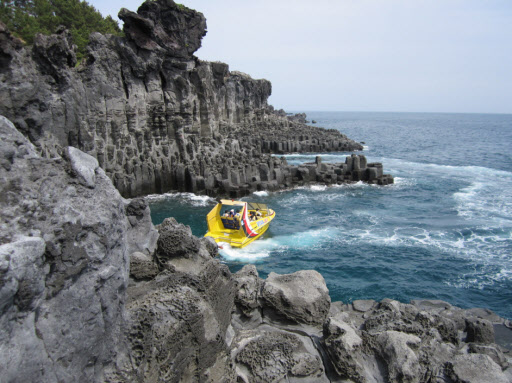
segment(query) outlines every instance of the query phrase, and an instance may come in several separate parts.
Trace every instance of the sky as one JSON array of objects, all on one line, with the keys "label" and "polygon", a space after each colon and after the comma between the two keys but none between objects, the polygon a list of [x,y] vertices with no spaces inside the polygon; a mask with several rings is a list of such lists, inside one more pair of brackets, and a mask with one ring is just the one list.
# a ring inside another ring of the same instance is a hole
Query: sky
[{"label": "sky", "polygon": [[[255,78],[264,78],[272,82],[272,95],[269,102],[278,109],[282,108],[288,111],[378,111],[486,113],[512,113],[512,0],[233,0],[180,0],[183,4],[204,14],[207,20],[207,34],[195,55],[203,60],[226,62],[230,69],[245,72]],[[87,1],[104,15],[110,14],[116,19],[121,6],[134,11],[142,4],[142,0]]]}]

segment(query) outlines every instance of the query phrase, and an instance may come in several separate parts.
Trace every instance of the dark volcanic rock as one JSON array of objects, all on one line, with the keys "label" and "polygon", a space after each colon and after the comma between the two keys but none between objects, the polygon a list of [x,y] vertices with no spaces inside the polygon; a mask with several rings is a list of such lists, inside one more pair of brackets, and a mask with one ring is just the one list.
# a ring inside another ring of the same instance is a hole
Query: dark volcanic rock
[{"label": "dark volcanic rock", "polygon": [[[118,363],[117,369],[109,374],[109,382],[153,381],[235,381],[229,377],[234,374],[227,352],[225,341],[234,302],[234,283],[227,267],[211,257],[205,243],[190,235],[183,225],[178,224],[172,219],[167,219],[159,227],[159,244],[158,253],[168,255],[170,246],[179,244],[180,238],[191,246],[184,246],[163,261],[159,258],[163,271],[155,275],[156,262],[151,265],[151,258],[140,259],[141,255],[135,253],[132,257],[132,265],[136,256],[137,262],[146,264],[146,274],[140,275],[141,269],[132,270],[132,275],[137,279],[146,280],[133,283],[129,286],[127,293],[127,320],[124,327],[128,346],[121,354],[122,363]],[[162,245],[166,250],[162,251]]]},{"label": "dark volcanic rock", "polygon": [[140,6],[137,13],[132,12],[124,8],[119,13],[119,18],[124,21],[123,29],[127,37],[142,49],[150,50],[154,50],[157,46],[165,49],[171,56],[182,58],[188,58],[201,47],[201,40],[206,34],[206,20],[202,14],[177,4],[171,0],[161,0],[157,1],[147,1]]},{"label": "dark volcanic rock", "polygon": [[124,21],[125,38],[91,33],[88,54],[77,67],[73,44],[66,30],[51,36],[38,35],[33,47],[23,47],[4,28],[0,27],[0,58],[3,64],[0,71],[0,113],[8,117],[22,133],[30,139],[44,157],[62,155],[66,147],[73,146],[95,158],[123,196],[131,197],[174,190],[236,197],[265,189],[273,190],[308,182],[337,183],[361,180],[381,184],[391,183],[393,179],[383,175],[381,164],[356,169],[349,166],[328,166],[324,169],[308,171],[308,177],[298,176],[296,167],[270,155],[294,152],[322,152],[362,150],[362,146],[339,132],[305,125],[305,114],[289,119],[284,112],[277,112],[266,102],[271,93],[271,84],[266,80],[256,80],[245,74],[229,70],[225,63],[200,61],[192,54],[199,48],[207,27],[203,15],[169,0],[145,1],[136,13],[123,9],[119,15]]},{"label": "dark volcanic rock", "polygon": [[190,227],[179,223],[173,218],[166,218],[158,227],[159,233],[157,254],[157,258],[162,266],[170,259],[176,257],[188,257],[195,253],[199,250],[200,242],[198,238],[192,235]]}]

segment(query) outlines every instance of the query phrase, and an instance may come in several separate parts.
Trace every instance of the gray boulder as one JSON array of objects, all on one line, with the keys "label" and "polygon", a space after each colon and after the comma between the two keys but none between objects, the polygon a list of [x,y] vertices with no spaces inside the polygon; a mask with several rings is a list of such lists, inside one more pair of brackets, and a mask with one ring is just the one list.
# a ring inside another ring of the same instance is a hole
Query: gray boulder
[{"label": "gray boulder", "polygon": [[363,346],[363,341],[354,328],[340,319],[330,317],[324,324],[323,329],[323,338],[326,349],[336,371],[341,376],[350,379],[355,382],[366,382],[364,367]]},{"label": "gray boulder", "polygon": [[478,318],[471,318],[466,321],[466,329],[467,335],[466,342],[472,342],[486,344],[491,344],[495,342],[494,335],[494,330],[493,326],[491,322],[487,320]]},{"label": "gray boulder", "polygon": [[510,381],[500,368],[489,356],[480,354],[465,354],[455,356],[453,360],[449,361],[446,368],[447,374],[452,381],[456,383],[510,383]]},{"label": "gray boulder", "polygon": [[317,272],[313,270],[303,270],[290,274],[281,275],[271,272],[263,284],[261,295],[265,306],[294,322],[317,325],[322,325],[327,318],[331,304],[329,293],[323,277]]},{"label": "gray boulder", "polygon": [[189,258],[199,250],[200,242],[198,238],[192,235],[190,227],[180,224],[173,217],[167,218],[159,225],[157,227],[159,233],[159,237],[157,243],[158,246],[156,254],[157,258],[162,265],[166,263],[169,259],[176,257],[182,257]]},{"label": "gray boulder", "polygon": [[93,157],[77,149],[69,146],[66,150],[66,154],[70,163],[71,167],[75,173],[78,178],[80,183],[85,186],[91,188],[95,188],[96,178],[95,174],[98,167],[99,169],[99,164],[97,160]]},{"label": "gray boulder", "polygon": [[293,382],[327,382],[322,361],[314,346],[309,338],[297,335],[289,332],[271,328],[266,326],[257,330],[242,331],[233,342],[232,354],[236,363],[237,381],[261,383],[286,381]]},{"label": "gray boulder", "polygon": [[413,349],[418,347],[421,341],[419,337],[401,332],[393,331],[387,331],[377,336],[377,341],[380,347],[381,354],[387,364],[389,382],[405,382],[410,383],[419,382],[421,378],[421,370],[418,357]]}]

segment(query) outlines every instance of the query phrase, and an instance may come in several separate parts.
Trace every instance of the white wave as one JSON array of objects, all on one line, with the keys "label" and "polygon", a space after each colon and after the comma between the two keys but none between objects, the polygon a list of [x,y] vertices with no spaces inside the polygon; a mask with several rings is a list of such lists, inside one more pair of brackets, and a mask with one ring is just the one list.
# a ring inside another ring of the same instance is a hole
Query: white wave
[{"label": "white wave", "polygon": [[257,191],[253,192],[253,194],[260,197],[264,197],[269,196],[269,193],[266,191]]},{"label": "white wave", "polygon": [[416,185],[417,183],[416,179],[414,178],[400,177],[394,177],[394,184],[393,184],[390,186],[399,188],[406,187],[411,187]]},{"label": "white wave", "polygon": [[369,151],[370,150],[369,146],[365,145],[363,145],[363,150],[365,151]]},{"label": "white wave", "polygon": [[459,216],[469,219],[481,219],[494,222],[496,225],[507,226],[512,226],[512,194],[509,192],[512,187],[512,177],[511,180],[501,180],[497,179],[484,181],[476,180],[468,186],[453,194]]},{"label": "white wave", "polygon": [[271,252],[265,249],[260,249],[255,242],[245,248],[235,248],[231,247],[228,243],[222,243],[222,242],[217,245],[219,245],[219,253],[225,260],[232,261],[239,261],[253,263],[258,261],[269,256]]},{"label": "white wave", "polygon": [[424,174],[438,175],[444,177],[450,177],[454,176],[467,178],[473,176],[483,177],[512,178],[512,172],[472,165],[457,166],[453,165],[444,165],[440,164],[415,162],[396,158],[378,157],[374,157],[372,158],[368,158],[368,162],[379,162],[383,163],[386,173],[393,173],[395,169],[401,172],[412,172]]},{"label": "white wave", "polygon": [[320,191],[324,191],[328,188],[327,187],[326,185],[312,185],[308,188],[312,191],[316,191],[314,192]]},{"label": "white wave", "polygon": [[447,180],[454,180],[468,184],[456,192],[452,195],[459,216],[466,219],[478,219],[482,221],[490,221],[497,226],[512,226],[512,186],[512,172],[477,166],[458,166],[411,162],[406,160],[386,158],[368,160],[371,162],[376,161],[385,163],[386,173],[395,174],[395,185],[408,187],[417,184],[423,179]]},{"label": "white wave", "polygon": [[174,199],[183,202],[187,203],[193,206],[208,206],[217,201],[215,199],[206,195],[197,195],[193,193],[182,192],[177,192],[173,193],[154,194],[143,197],[150,202],[155,202]]},{"label": "white wave", "polygon": [[222,248],[219,248],[219,253],[224,259],[229,261],[256,262],[271,255],[272,252],[282,252],[291,249],[302,249],[313,248],[319,246],[327,241],[334,239],[337,235],[337,229],[332,228],[326,228],[306,231],[304,232],[259,239],[244,248],[232,248],[229,244],[219,243]]}]

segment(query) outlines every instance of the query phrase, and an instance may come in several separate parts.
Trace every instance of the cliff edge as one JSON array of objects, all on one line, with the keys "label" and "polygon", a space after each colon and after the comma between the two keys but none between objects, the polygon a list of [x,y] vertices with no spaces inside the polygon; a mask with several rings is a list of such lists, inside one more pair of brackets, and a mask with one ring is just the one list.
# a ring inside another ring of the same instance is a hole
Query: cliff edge
[{"label": "cliff edge", "polygon": [[[305,181],[297,168],[272,155],[293,152],[362,151],[362,146],[337,131],[308,126],[298,119],[288,118],[284,112],[275,110],[266,102],[271,93],[271,83],[266,80],[256,80],[240,72],[230,71],[227,64],[202,61],[193,55],[206,32],[206,21],[202,14],[168,0],[157,0],[144,2],[136,13],[122,8],[118,16],[124,21],[125,37],[92,33],[86,57],[78,64],[69,32],[63,30],[52,36],[37,35],[33,46],[25,47],[0,25],[0,113],[10,119],[45,158],[61,155],[67,146],[73,146],[94,157],[125,198],[174,190],[237,197],[257,190],[289,187]],[[370,173],[364,167],[363,172],[354,176],[349,169],[333,178],[310,176],[314,182],[344,182],[356,180],[370,180]],[[382,185],[393,181],[381,175],[371,178]]]}]

